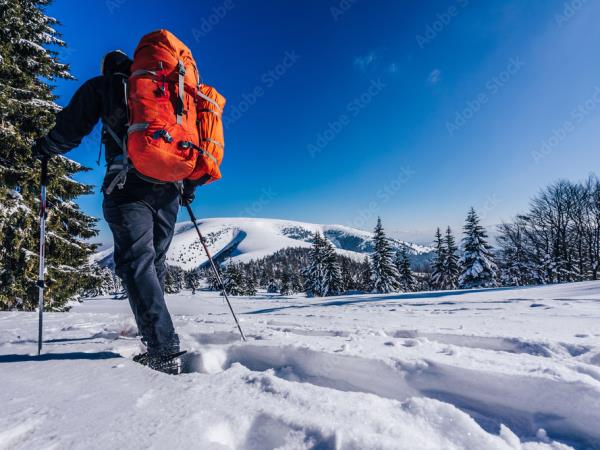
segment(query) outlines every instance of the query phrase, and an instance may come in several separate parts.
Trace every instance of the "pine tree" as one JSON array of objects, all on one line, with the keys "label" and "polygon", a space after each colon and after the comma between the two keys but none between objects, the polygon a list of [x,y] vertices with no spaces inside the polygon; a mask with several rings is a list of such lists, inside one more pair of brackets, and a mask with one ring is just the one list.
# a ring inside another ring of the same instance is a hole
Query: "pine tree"
[{"label": "pine tree", "polygon": [[370,260],[369,262],[369,257],[365,257],[363,264],[362,263],[363,268],[360,275],[359,289],[364,292],[372,292],[373,290],[372,274]]},{"label": "pine tree", "polygon": [[312,240],[312,246],[309,253],[308,265],[303,271],[305,291],[308,297],[312,297],[321,296],[323,291],[322,285],[323,275],[323,270],[324,272],[322,261],[323,247],[324,243],[320,233],[316,232]]},{"label": "pine tree", "polygon": [[339,265],[337,261],[334,247],[327,239],[323,238],[319,232],[316,232],[313,238],[313,245],[309,253],[309,265],[303,271],[305,282],[304,284],[306,292],[309,297],[338,295],[342,290],[342,280]]},{"label": "pine tree", "polygon": [[293,272],[290,277],[290,294],[293,294],[304,291],[304,286],[302,281],[302,277],[297,273]]},{"label": "pine tree", "polygon": [[[0,257],[0,310],[9,307],[18,298],[22,299],[22,308],[33,310],[37,304],[38,226],[40,164],[33,158],[31,149],[35,139],[45,134],[53,126],[54,114],[59,108],[54,101],[53,88],[48,83],[60,78],[72,79],[68,66],[59,62],[57,52],[46,47],[65,45],[54,28],[58,21],[45,15],[43,9],[49,4],[50,0],[0,0],[0,243],[2,250]],[[87,240],[97,235],[95,219],[84,214],[73,200],[79,196],[92,193],[92,187],[72,180],[72,175],[89,170],[66,158],[58,157],[50,162],[50,181],[48,187],[46,306],[49,310],[61,310],[68,300],[97,281],[87,260],[96,248]]]},{"label": "pine tree", "polygon": [[456,245],[454,236],[450,227],[448,227],[446,231],[445,242],[445,246],[443,266],[443,276],[442,289],[451,290],[456,289],[458,284],[458,278],[460,273],[459,258],[457,254],[458,249]]},{"label": "pine tree", "polygon": [[[221,291],[222,288],[212,268],[207,268],[209,269],[205,269],[205,275],[206,281],[210,290],[213,291]],[[218,269],[221,276],[222,278],[223,274],[223,268],[218,266],[217,269]]]},{"label": "pine tree", "polygon": [[94,263],[91,268],[93,278],[93,282],[83,290],[82,294],[86,297],[93,297],[110,295],[116,293],[118,290],[115,281],[116,277],[113,271],[107,267],[102,267]]},{"label": "pine tree", "polygon": [[400,290],[399,274],[393,262],[393,256],[392,249],[386,236],[383,229],[382,223],[379,217],[374,232],[374,251],[371,256],[371,277],[374,291],[380,293],[385,293],[396,292]]},{"label": "pine tree", "polygon": [[335,251],[335,247],[326,239],[324,239],[324,253],[323,258],[324,270],[325,296],[332,296],[341,294],[344,289],[340,266],[337,260],[337,256]]},{"label": "pine tree", "polygon": [[229,263],[226,267],[222,275],[225,288],[228,294],[234,296],[238,296],[245,295],[246,289],[243,271],[239,265],[235,263]]},{"label": "pine tree", "polygon": [[184,271],[180,267],[176,266],[167,265],[167,269],[165,279],[165,292],[171,294],[179,293],[184,288],[185,284],[185,276]]},{"label": "pine tree", "polygon": [[395,264],[397,268],[400,275],[400,285],[402,290],[406,292],[412,292],[416,290],[416,286],[417,284],[413,273],[410,267],[410,261],[407,249],[405,246],[402,246],[400,250],[396,252],[396,257]]},{"label": "pine tree", "polygon": [[256,279],[253,274],[249,273],[250,272],[245,272],[243,278],[244,286],[243,284],[244,295],[249,296],[253,296],[257,294],[257,283]]},{"label": "pine tree", "polygon": [[440,228],[437,228],[435,239],[435,254],[432,269],[432,273],[430,279],[432,289],[443,289],[444,283],[444,266],[446,258],[446,248],[441,232]]},{"label": "pine tree", "polygon": [[200,286],[200,275],[197,270],[184,271],[184,287],[192,291],[192,296],[196,291]]},{"label": "pine tree", "polygon": [[480,225],[479,217],[472,207],[468,214],[464,228],[463,249],[463,254],[459,261],[463,269],[463,271],[459,278],[459,286],[463,288],[492,287],[497,286],[497,268],[492,251],[492,247],[487,241],[487,234],[484,228]]},{"label": "pine tree", "polygon": [[284,271],[282,275],[281,281],[280,292],[283,296],[289,295],[293,293],[292,288],[291,276],[289,272],[288,271]]},{"label": "pine tree", "polygon": [[272,294],[280,293],[279,292],[280,288],[279,285],[275,279],[271,279],[267,287],[267,293]]},{"label": "pine tree", "polygon": [[497,239],[500,249],[500,278],[502,285],[509,286],[522,286],[542,282],[539,278],[535,263],[533,262],[528,250],[526,240],[524,234],[524,225],[523,221],[518,221],[514,224],[503,223],[498,228],[499,233]]},{"label": "pine tree", "polygon": [[341,263],[341,267],[342,287],[343,285],[342,291],[346,292],[351,291],[357,289],[356,283],[354,279],[350,270],[350,267],[346,258],[344,258]]}]

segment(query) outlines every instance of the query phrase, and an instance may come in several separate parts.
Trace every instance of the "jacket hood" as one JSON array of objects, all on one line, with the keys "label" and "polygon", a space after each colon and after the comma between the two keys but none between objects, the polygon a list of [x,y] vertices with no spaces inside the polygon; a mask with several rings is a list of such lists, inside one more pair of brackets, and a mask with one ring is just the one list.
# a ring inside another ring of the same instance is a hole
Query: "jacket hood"
[{"label": "jacket hood", "polygon": [[119,50],[115,50],[108,53],[103,57],[101,64],[101,71],[103,75],[111,75],[118,72],[129,74],[132,61],[123,51]]}]

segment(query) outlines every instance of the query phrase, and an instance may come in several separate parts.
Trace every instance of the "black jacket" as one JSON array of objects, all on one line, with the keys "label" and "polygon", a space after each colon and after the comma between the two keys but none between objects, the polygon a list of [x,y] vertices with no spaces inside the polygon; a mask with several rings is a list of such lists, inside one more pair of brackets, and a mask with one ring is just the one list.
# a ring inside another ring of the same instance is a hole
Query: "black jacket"
[{"label": "black jacket", "polygon": [[[38,140],[34,147],[34,153],[49,156],[63,154],[80,145],[83,138],[91,132],[98,122],[102,120],[103,128],[101,140],[105,148],[105,158],[108,166],[115,157],[122,154],[122,149],[116,141],[107,130],[109,126],[118,137],[121,142],[127,132],[128,114],[125,98],[125,87],[124,83],[129,75],[132,62],[123,52],[115,51],[105,55],[102,66],[103,75],[88,80],[78,89],[67,106],[56,115],[56,122],[54,128],[44,137]],[[183,184],[184,196],[189,199],[193,200],[196,183],[185,179]],[[111,180],[104,180],[106,185]]]},{"label": "black jacket", "polygon": [[112,137],[107,133],[105,127],[109,126],[121,139],[125,136],[127,130],[128,114],[125,101],[125,88],[123,82],[129,74],[132,60],[122,54],[114,56],[110,53],[104,63],[104,75],[92,78],[84,83],[76,92],[67,106],[57,114],[55,126],[46,137],[40,139],[36,144],[36,151],[41,154],[54,155],[66,153],[80,144],[83,138],[91,132],[99,120],[102,120],[103,127],[102,140],[105,147],[105,154],[106,162],[110,163],[115,156],[122,154],[122,150]]}]

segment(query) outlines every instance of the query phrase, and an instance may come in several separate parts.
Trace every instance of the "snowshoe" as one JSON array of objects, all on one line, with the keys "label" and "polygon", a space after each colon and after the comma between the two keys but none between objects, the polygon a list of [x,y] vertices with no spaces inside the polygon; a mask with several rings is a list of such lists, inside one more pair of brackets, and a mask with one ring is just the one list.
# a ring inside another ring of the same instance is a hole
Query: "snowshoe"
[{"label": "snowshoe", "polygon": [[150,354],[147,352],[133,356],[133,361],[157,371],[172,375],[176,375],[180,374],[181,368],[181,356],[187,352],[185,351],[178,351],[180,352],[168,353],[156,353]]}]

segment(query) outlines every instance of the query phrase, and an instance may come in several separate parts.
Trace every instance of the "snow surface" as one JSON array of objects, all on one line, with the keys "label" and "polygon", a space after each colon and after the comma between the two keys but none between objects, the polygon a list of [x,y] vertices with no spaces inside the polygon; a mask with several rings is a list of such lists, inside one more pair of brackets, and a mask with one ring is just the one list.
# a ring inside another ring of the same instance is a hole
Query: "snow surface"
[{"label": "snow surface", "polygon": [[[212,218],[198,221],[200,229],[209,244],[209,249],[214,257],[226,252],[234,262],[247,262],[265,257],[285,248],[302,247],[307,248],[311,246],[311,235],[318,231],[327,237],[336,248],[337,252],[359,261],[364,260],[365,254],[370,252],[371,241],[373,233],[340,225],[324,225],[285,220],[252,218]],[[183,222],[176,225],[175,234],[167,256],[167,264],[178,266],[185,270],[195,269],[207,262],[204,252],[200,250],[200,244],[192,222]],[[409,252],[415,256],[431,252],[430,248],[407,242],[391,240],[395,247],[406,246]],[[92,259],[107,265],[112,259],[112,247],[96,254]]]},{"label": "snow surface", "polygon": [[184,375],[168,376],[137,365],[130,359],[140,348],[127,300],[95,299],[76,304],[69,313],[46,313],[44,355],[34,356],[37,321],[36,313],[0,312],[0,449],[78,448],[179,449],[337,449],[600,449],[600,281],[543,287],[341,297],[314,300],[301,297],[238,297],[233,299],[249,341],[241,344],[224,301],[214,293],[202,292],[194,296],[188,292],[167,297],[187,355]]}]

